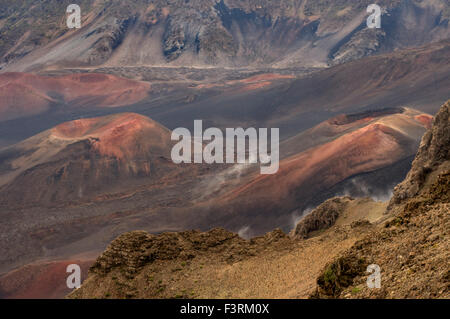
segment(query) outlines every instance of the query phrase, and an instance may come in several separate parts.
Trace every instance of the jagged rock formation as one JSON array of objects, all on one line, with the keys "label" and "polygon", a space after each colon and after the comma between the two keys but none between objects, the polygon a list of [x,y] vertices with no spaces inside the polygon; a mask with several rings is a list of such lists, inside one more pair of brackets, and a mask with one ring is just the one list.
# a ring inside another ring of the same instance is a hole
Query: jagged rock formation
[{"label": "jagged rock formation", "polygon": [[1,73],[0,78],[0,122],[58,110],[65,108],[67,111],[92,107],[104,107],[109,108],[133,104],[138,102],[148,97],[152,86],[148,83],[141,82],[106,74],[73,74],[55,77],[42,76],[24,73]]},{"label": "jagged rock formation", "polygon": [[309,214],[300,221],[295,228],[292,235],[296,238],[305,239],[309,237],[311,233],[329,228],[334,225],[337,219],[349,202],[355,200],[350,197],[337,197],[326,201],[315,209]]},{"label": "jagged rock formation", "polygon": [[159,261],[172,260],[177,259],[181,261],[188,261],[201,254],[212,255],[227,262],[232,262],[255,254],[257,250],[261,250],[265,245],[269,245],[275,241],[286,240],[287,236],[279,230],[270,233],[263,237],[248,241],[240,238],[237,234],[218,228],[205,233],[194,231],[189,231],[177,233],[166,233],[155,236],[143,231],[136,231],[125,234],[114,240],[104,253],[100,256],[91,268],[91,272],[104,275],[110,272],[117,267],[124,269],[130,276],[137,273],[144,265]]},{"label": "jagged rock formation", "polygon": [[74,291],[69,297],[74,298],[84,298],[92,294],[115,298],[140,298],[144,297],[165,298],[180,298],[193,297],[194,293],[185,289],[178,291],[173,291],[177,284],[184,284],[183,274],[191,269],[196,267],[201,272],[203,268],[218,267],[234,264],[270,250],[285,250],[292,246],[290,239],[280,230],[276,230],[263,236],[248,241],[241,238],[236,234],[217,227],[209,232],[190,231],[175,233],[166,233],[159,235],[151,235],[143,231],[136,231],[124,234],[112,242],[102,255],[98,258],[89,271],[90,275],[81,289]]},{"label": "jagged rock formation", "polygon": [[[425,133],[418,152],[412,165],[412,167],[405,180],[396,187],[394,191],[394,195],[390,203],[391,208],[412,198],[419,196],[426,191],[429,194],[439,195],[440,200],[449,201],[449,196],[445,194],[446,187],[445,180],[445,172],[449,170],[450,148],[450,102],[447,102],[441,109],[435,118],[433,127]],[[439,185],[443,187],[443,193],[435,194],[429,187],[429,179],[433,180],[438,175],[442,176]]]}]

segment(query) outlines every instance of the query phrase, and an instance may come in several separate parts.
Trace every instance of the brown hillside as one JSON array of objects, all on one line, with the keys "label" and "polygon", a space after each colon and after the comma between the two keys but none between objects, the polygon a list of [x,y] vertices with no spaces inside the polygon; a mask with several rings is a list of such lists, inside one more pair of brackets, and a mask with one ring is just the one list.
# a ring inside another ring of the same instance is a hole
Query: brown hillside
[{"label": "brown hillside", "polygon": [[[369,222],[381,217],[386,205],[367,199],[355,200],[347,197],[348,205],[340,210],[335,226],[325,227],[315,236],[307,240],[293,240],[280,230],[276,230],[261,237],[245,240],[233,233],[218,228],[206,233],[195,231],[176,233],[167,233],[155,236],[141,231],[127,233],[117,238],[97,260],[90,269],[88,279],[84,282],[82,287],[71,294],[69,298],[269,298],[306,298],[315,288],[315,279],[324,265],[340,252],[349,247],[364,234],[375,227]],[[378,211],[377,216],[367,216],[360,211],[360,207],[371,208],[371,212]]]}]

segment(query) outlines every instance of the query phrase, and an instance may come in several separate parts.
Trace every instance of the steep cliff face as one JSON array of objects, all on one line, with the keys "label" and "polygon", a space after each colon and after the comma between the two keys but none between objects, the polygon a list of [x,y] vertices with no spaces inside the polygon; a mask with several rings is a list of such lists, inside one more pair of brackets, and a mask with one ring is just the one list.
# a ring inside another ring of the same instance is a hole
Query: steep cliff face
[{"label": "steep cliff face", "polygon": [[396,187],[389,207],[393,209],[399,204],[405,203],[410,199],[421,196],[433,196],[437,199],[444,201],[449,201],[449,189],[442,189],[443,193],[436,193],[437,189],[431,189],[438,178],[439,186],[445,187],[445,179],[448,183],[448,172],[450,168],[450,102],[446,102],[436,116],[432,128],[426,132],[423,138],[418,152],[412,165],[412,167],[405,180]]},{"label": "steep cliff face", "polygon": [[367,7],[374,1],[366,0],[315,1],[301,0],[292,2],[288,0],[272,1],[197,0],[193,1],[175,0],[142,0],[130,2],[84,0],[79,3],[82,10],[82,28],[78,30],[68,30],[65,24],[65,10],[70,1],[48,1],[35,5],[29,0],[20,0],[11,5],[0,5],[0,65],[10,70],[23,71],[44,68],[49,63],[63,66],[110,65],[185,65],[206,66],[216,65],[239,66],[322,66],[350,61],[366,56],[412,46],[416,46],[448,38],[449,4],[447,0],[405,1],[377,1],[384,8],[382,29],[366,29]]}]

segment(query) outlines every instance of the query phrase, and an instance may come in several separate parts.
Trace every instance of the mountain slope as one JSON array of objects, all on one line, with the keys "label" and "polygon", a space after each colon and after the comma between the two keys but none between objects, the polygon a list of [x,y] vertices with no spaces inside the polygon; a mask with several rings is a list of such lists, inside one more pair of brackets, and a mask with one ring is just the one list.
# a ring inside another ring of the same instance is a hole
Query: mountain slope
[{"label": "mountain slope", "polygon": [[[82,119],[63,123],[15,145],[0,150],[0,192],[1,220],[0,227],[3,239],[0,248],[0,272],[31,261],[38,257],[53,260],[55,256],[71,258],[76,254],[100,249],[106,239],[124,227],[128,229],[140,220],[152,217],[152,213],[137,219],[125,220],[142,209],[162,208],[186,204],[192,184],[207,171],[212,175],[214,170],[206,169],[201,165],[175,165],[171,159],[171,133],[168,129],[148,118],[134,113],[120,113],[102,117]],[[75,243],[75,247],[66,248],[56,254],[54,250]],[[166,221],[163,214],[158,216],[162,224]],[[89,236],[97,237],[90,241]],[[124,223],[117,226],[119,220]]]},{"label": "mountain slope", "polygon": [[368,0],[331,2],[327,0],[314,1],[304,0],[300,1],[212,0],[183,1],[139,0],[131,3],[85,0],[80,2],[83,16],[81,30],[68,30],[65,24],[65,9],[70,2],[52,0],[32,6],[29,0],[19,0],[12,6],[0,3],[0,36],[0,56],[6,70],[29,71],[52,67],[107,65],[123,66],[127,65],[220,66],[314,66],[345,62],[376,53],[390,52],[396,49],[417,46],[448,38],[449,34],[449,4],[447,0],[405,1],[377,1],[384,9],[382,30],[370,30],[366,28],[367,6],[373,2]]}]

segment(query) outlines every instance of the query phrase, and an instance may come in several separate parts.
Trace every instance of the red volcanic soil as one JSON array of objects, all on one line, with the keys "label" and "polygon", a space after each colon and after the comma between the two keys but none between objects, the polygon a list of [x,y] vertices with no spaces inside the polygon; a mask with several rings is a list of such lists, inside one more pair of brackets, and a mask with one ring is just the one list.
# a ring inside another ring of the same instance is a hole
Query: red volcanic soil
[{"label": "red volcanic soil", "polygon": [[154,147],[166,148],[170,145],[169,140],[169,130],[150,119],[144,116],[133,113],[122,113],[120,114],[96,118],[75,120],[61,124],[52,129],[52,135],[57,138],[64,139],[81,139],[92,138],[96,139],[93,145],[96,150],[103,155],[113,156],[118,159],[128,158],[131,159],[144,148],[146,152],[151,152]]},{"label": "red volcanic soil", "polygon": [[425,114],[420,114],[415,117],[415,119],[422,123],[427,129],[431,128],[433,120],[433,117],[431,115]]},{"label": "red volcanic soil", "polygon": [[94,261],[95,260],[69,260],[37,263],[24,266],[0,277],[0,298],[5,299],[58,299],[62,298],[71,292],[66,283],[67,277],[71,274],[66,272],[67,266],[71,264],[75,264],[79,265],[82,271],[81,278],[82,282],[87,276],[87,271]]},{"label": "red volcanic soil", "polygon": [[219,83],[201,84],[195,88],[200,89],[217,87],[228,86],[234,86],[238,85],[241,91],[248,91],[255,90],[271,85],[274,81],[282,79],[291,79],[295,77],[291,75],[286,75],[270,73],[261,74],[249,77],[244,79],[228,81],[224,83]]},{"label": "red volcanic soil", "polygon": [[[184,169],[170,161],[172,144],[170,131],[147,117],[133,113],[120,113],[101,117],[76,120],[60,124],[52,129],[41,133],[14,146],[16,157],[8,159],[20,164],[13,173],[4,177],[0,201],[7,202],[8,207],[28,205],[55,205],[56,202],[67,203],[71,201],[85,201],[103,195],[126,191],[143,185],[155,183],[178,174]],[[31,155],[26,152],[32,150]]]},{"label": "red volcanic soil", "polygon": [[0,74],[0,120],[6,120],[16,118],[25,115],[32,115],[44,112],[49,109],[50,104],[55,101],[45,93],[34,88],[20,83],[8,82],[3,82]]},{"label": "red volcanic soil", "polygon": [[291,79],[295,77],[291,75],[285,75],[270,73],[265,73],[267,74],[262,74],[253,76],[242,80],[237,81],[243,83],[252,83],[266,81],[282,79]]},{"label": "red volcanic soil", "polygon": [[250,91],[259,89],[263,88],[272,84],[272,82],[268,81],[264,81],[262,82],[254,83],[246,85],[243,89],[242,87],[242,91]]},{"label": "red volcanic soil", "polygon": [[150,89],[150,84],[142,82],[126,79],[111,75],[90,73],[74,74],[56,77],[41,76],[27,73],[5,73],[0,75],[0,120],[6,120],[24,116],[34,115],[46,111],[52,103],[58,102],[68,104],[73,107],[83,107],[87,106],[104,107],[113,107],[130,105],[138,102],[147,97]]},{"label": "red volcanic soil", "polygon": [[[242,92],[257,90],[268,86],[272,85],[274,80],[287,79],[291,79],[295,77],[291,75],[284,75],[278,74],[268,73],[266,74],[262,74],[256,75],[245,79],[234,81],[230,81],[226,83],[229,85],[239,85],[240,89],[239,91]],[[242,88],[241,85],[245,85]]]},{"label": "red volcanic soil", "polygon": [[240,198],[255,198],[268,199],[268,190],[270,189],[270,201],[278,201],[288,197],[290,190],[308,185],[312,192],[319,190],[314,187],[329,187],[351,176],[393,164],[404,156],[405,151],[397,137],[400,134],[391,128],[381,124],[375,123],[344,135],[330,142],[311,149],[281,161],[278,173],[274,175],[261,175],[255,178],[252,182],[229,194],[223,199],[227,201]]}]

